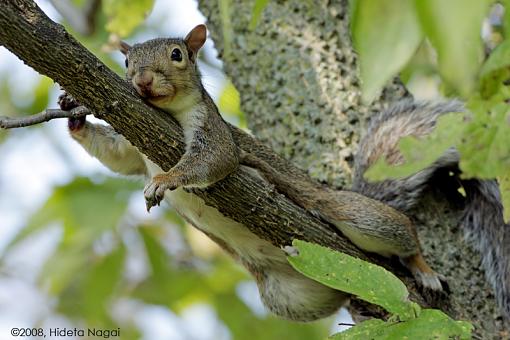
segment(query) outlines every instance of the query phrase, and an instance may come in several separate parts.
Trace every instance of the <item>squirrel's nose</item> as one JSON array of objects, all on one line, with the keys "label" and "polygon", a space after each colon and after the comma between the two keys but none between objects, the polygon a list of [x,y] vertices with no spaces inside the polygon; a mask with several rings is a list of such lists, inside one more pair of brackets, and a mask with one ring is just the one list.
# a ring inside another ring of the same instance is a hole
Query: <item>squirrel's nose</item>
[{"label": "squirrel's nose", "polygon": [[153,81],[153,77],[152,73],[143,72],[140,76],[136,78],[135,82],[137,87],[140,89],[141,95],[145,95],[150,94],[152,86]]}]

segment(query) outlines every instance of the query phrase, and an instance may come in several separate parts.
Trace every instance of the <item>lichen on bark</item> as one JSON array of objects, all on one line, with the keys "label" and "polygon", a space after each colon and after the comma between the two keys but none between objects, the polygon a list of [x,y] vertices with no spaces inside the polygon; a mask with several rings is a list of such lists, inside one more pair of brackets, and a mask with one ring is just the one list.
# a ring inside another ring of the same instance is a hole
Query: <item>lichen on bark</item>
[{"label": "lichen on bark", "polygon": [[[251,15],[251,5],[243,2],[232,3],[231,9],[234,32],[230,55],[225,57],[225,69],[241,94],[243,109],[247,114],[250,129],[261,139],[282,155],[310,173],[314,177],[338,187],[348,187],[351,180],[351,163],[359,137],[360,128],[371,114],[390,102],[409,94],[398,81],[387,87],[380,99],[369,105],[361,101],[360,81],[357,75],[357,58],[351,47],[347,9],[347,1],[338,1],[318,6],[314,2],[304,1],[279,2],[270,1],[254,32],[247,29]],[[203,1],[201,8],[206,12],[212,29],[212,35],[218,47],[222,49],[222,34],[219,14],[214,4]]]},{"label": "lichen on bark", "polygon": [[[225,69],[240,93],[242,105],[251,131],[281,155],[290,160],[315,178],[337,188],[350,186],[353,159],[360,136],[370,116],[393,102],[411,96],[397,78],[389,85],[373,104],[362,103],[356,55],[352,47],[349,31],[348,0],[298,1],[269,1],[254,32],[248,29],[254,2],[230,2],[230,18],[233,32],[229,55],[223,55],[222,23],[217,3],[201,0],[198,5],[207,18],[211,34],[223,60]],[[477,334],[485,338],[500,338],[508,335],[505,331],[510,326],[503,322],[492,292],[484,278],[479,255],[464,242],[461,228],[458,224],[462,203],[454,185],[438,180],[436,185],[445,189],[431,189],[411,215],[416,222],[420,239],[427,259],[436,270],[447,277],[451,290],[451,316],[474,322]]]}]

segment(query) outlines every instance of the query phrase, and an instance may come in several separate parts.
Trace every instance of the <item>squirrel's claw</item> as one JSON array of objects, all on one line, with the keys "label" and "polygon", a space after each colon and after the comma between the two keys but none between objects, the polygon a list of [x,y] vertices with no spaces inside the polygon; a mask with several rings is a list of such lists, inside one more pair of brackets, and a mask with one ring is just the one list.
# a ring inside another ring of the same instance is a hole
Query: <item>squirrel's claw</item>
[{"label": "squirrel's claw", "polygon": [[173,190],[177,188],[177,187],[167,174],[161,174],[153,177],[153,179],[146,186],[144,190],[144,195],[146,202],[146,206],[148,213],[153,206],[157,205],[159,206],[164,197],[165,190]]},{"label": "squirrel's claw", "polygon": [[145,196],[146,206],[147,212],[149,213],[152,207],[156,205],[156,204],[160,205],[156,202],[156,200],[152,198],[147,198],[149,197]]},{"label": "squirrel's claw", "polygon": [[410,270],[418,284],[425,288],[430,289],[434,291],[443,291],[443,282],[447,288],[447,286],[445,277],[437,273],[429,267],[422,255],[419,252],[409,257],[400,258],[401,262]]},{"label": "squirrel's claw", "polygon": [[81,130],[85,125],[86,121],[86,116],[81,117],[76,118],[70,117],[68,120],[68,126],[69,130],[73,132]]},{"label": "squirrel's claw", "polygon": [[80,103],[69,94],[67,92],[63,92],[59,97],[58,99],[58,103],[61,109],[65,111],[69,111],[81,105],[80,104]]},{"label": "squirrel's claw", "polygon": [[443,289],[442,285],[442,281],[445,281],[443,277],[438,274],[434,272],[414,272],[413,274],[418,283],[425,288],[427,288],[436,291],[442,291]]},{"label": "squirrel's claw", "polygon": [[144,195],[146,203],[147,212],[150,212],[150,209],[154,206],[159,204],[163,197],[157,195],[156,192],[158,188],[158,182],[154,181],[154,179],[145,187],[144,191]]},{"label": "squirrel's claw", "polygon": [[[76,100],[69,94],[67,92],[63,92],[58,99],[58,103],[61,110],[68,111],[72,110],[80,106],[80,103]],[[85,125],[86,120],[86,116],[79,117],[72,117],[68,118],[68,127],[71,132],[75,133],[81,130]]]}]

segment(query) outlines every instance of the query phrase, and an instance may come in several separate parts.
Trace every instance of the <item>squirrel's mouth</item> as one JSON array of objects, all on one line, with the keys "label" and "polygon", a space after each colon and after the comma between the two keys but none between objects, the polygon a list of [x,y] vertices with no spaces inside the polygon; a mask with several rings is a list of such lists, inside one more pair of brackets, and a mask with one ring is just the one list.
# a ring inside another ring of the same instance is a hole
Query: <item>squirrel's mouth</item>
[{"label": "squirrel's mouth", "polygon": [[176,90],[173,85],[162,82],[158,77],[136,76],[132,81],[134,87],[138,94],[146,100],[156,105],[160,105],[164,103],[172,100],[175,95]]},{"label": "squirrel's mouth", "polygon": [[169,101],[171,101],[174,96],[174,91],[173,91],[169,89],[163,89],[161,88],[157,89],[150,87],[145,87],[141,88],[136,88],[137,92],[146,100],[152,103],[159,103]]},{"label": "squirrel's mouth", "polygon": [[150,101],[161,101],[166,100],[171,98],[171,96],[169,95],[150,95],[152,96],[147,96],[146,99]]},{"label": "squirrel's mouth", "polygon": [[147,96],[146,99],[149,103],[157,107],[162,108],[168,107],[172,103],[174,95],[170,95],[166,94],[168,95],[155,95]]},{"label": "squirrel's mouth", "polygon": [[141,97],[142,97],[146,100],[152,103],[157,103],[171,100],[173,96],[171,93],[158,94],[153,91],[150,89],[138,89],[137,87],[137,91]]}]

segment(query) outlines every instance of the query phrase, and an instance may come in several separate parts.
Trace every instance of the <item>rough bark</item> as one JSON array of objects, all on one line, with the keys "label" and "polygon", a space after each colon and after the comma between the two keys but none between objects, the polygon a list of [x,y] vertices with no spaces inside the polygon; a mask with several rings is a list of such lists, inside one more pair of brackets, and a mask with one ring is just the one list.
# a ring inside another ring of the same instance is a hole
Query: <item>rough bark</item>
[{"label": "rough bark", "polygon": [[[285,158],[289,159],[317,179],[336,187],[350,187],[352,161],[361,132],[371,114],[392,102],[409,96],[404,86],[397,80],[387,86],[379,99],[369,106],[360,101],[360,85],[355,54],[352,47],[349,32],[348,0],[298,1],[269,1],[255,30],[248,31],[253,2],[231,2],[230,20],[233,32],[229,55],[223,54],[222,23],[216,2],[201,0],[199,6],[206,16],[212,36],[224,62],[224,68],[241,94],[242,106],[251,129],[256,136]],[[493,294],[480,267],[480,256],[464,242],[461,228],[458,224],[462,203],[454,185],[438,176],[436,189],[430,190],[411,216],[417,222],[419,235],[429,264],[447,278],[451,289],[450,314],[458,318],[473,321],[477,334],[485,338],[508,337],[509,323],[504,323],[495,303]]]},{"label": "rough bark", "polygon": [[[55,80],[80,102],[107,122],[163,169],[170,169],[182,155],[184,146],[182,130],[171,116],[144,103],[130,85],[109,69],[70,35],[63,26],[53,22],[42,12],[32,0],[12,0],[0,3],[0,43],[37,71]],[[294,238],[305,240],[333,248],[348,254],[380,264],[396,273],[410,288],[411,298],[424,306],[443,303],[442,307],[446,309],[445,301],[420,294],[406,271],[394,261],[386,260],[372,254],[363,253],[331,226],[314,217],[277,192],[262,180],[243,167],[209,189],[195,191],[207,204],[216,208],[225,215],[244,224],[255,234],[279,247],[290,244]],[[293,169],[294,176],[304,176],[301,171],[276,154],[272,150],[238,128],[231,126],[234,137],[239,147],[248,152],[253,152],[277,168]],[[370,306],[371,313],[376,313],[377,308]]]}]

